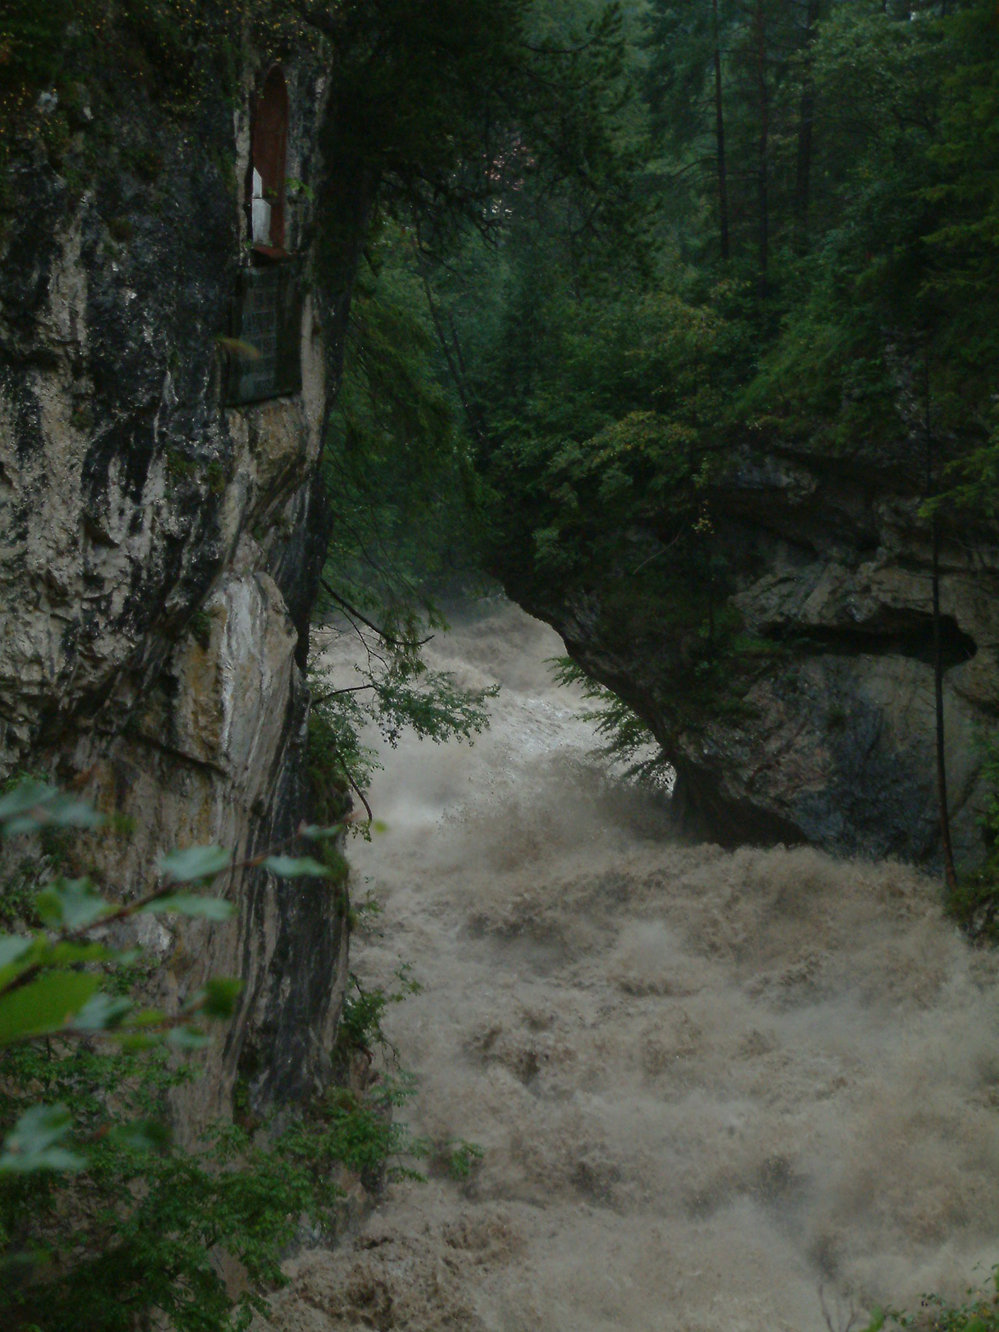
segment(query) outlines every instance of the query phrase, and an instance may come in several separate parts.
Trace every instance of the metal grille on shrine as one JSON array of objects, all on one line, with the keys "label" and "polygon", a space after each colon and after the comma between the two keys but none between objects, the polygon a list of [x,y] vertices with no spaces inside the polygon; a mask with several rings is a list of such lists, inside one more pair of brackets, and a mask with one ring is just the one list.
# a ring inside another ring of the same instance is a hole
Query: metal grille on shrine
[{"label": "metal grille on shrine", "polygon": [[301,390],[301,263],[284,249],[287,231],[285,208],[289,101],[284,75],[278,65],[268,72],[260,94],[253,106],[248,184],[248,214],[252,267],[240,270],[232,308],[225,396],[227,405],[239,405],[297,393]]},{"label": "metal grille on shrine", "polygon": [[232,406],[295,393],[301,391],[301,307],[300,266],[297,261],[287,261],[270,266],[246,269],[239,273],[233,311],[226,400]]}]

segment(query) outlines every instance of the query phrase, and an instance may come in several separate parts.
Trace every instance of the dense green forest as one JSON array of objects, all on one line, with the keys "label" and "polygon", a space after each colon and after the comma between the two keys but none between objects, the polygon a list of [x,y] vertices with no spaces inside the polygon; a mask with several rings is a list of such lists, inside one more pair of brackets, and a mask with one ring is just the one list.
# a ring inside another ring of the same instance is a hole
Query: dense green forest
[{"label": "dense green forest", "polygon": [[[769,645],[748,640],[727,599],[739,557],[714,521],[714,498],[732,464],[782,453],[824,458],[826,467],[903,478],[932,526],[973,527],[994,513],[996,464],[997,26],[989,4],[669,3],[625,6],[539,6],[528,87],[542,90],[543,131],[525,113],[492,139],[481,199],[461,196],[462,214],[390,189],[382,199],[354,317],[336,455],[372,479],[371,493],[400,495],[389,516],[363,501],[358,511],[433,539],[439,558],[470,557],[456,498],[471,503],[480,544],[473,553],[526,605],[599,604],[605,640],[633,636],[654,613],[670,623],[672,689],[660,740],[739,702],[737,680],[750,678]],[[399,459],[429,459],[454,479],[430,481],[446,502],[414,503],[413,472],[397,470]],[[384,380],[406,384],[420,419],[401,420]],[[541,58],[568,87],[553,122]],[[558,152],[545,137],[559,125]]]},{"label": "dense green forest", "polygon": [[[724,577],[722,552],[712,552],[709,482],[735,444],[793,439],[848,459],[895,449],[899,467],[928,473],[926,496],[990,511],[995,463],[997,191],[997,29],[991,5],[786,3],[670,5],[657,1],[582,23],[579,6],[550,7],[542,29],[553,56],[570,50],[587,124],[574,127],[577,171],[555,171],[528,127],[514,126],[492,159],[491,191],[458,237],[442,233],[422,211],[385,205],[354,321],[354,358],[342,415],[346,454],[378,431],[410,456],[420,439],[450,444],[434,456],[470,464],[490,524],[486,556],[524,591],[534,579],[569,586],[596,565],[612,573],[644,530],[667,542],[686,593]],[[379,389],[381,331],[389,318],[406,319],[413,331],[408,382],[450,395],[451,412],[392,424]],[[687,609],[699,625],[708,602]]]},{"label": "dense green forest", "polygon": [[[337,105],[334,169],[358,186],[350,219],[337,199],[318,199],[317,286],[356,244],[361,264],[350,304],[344,373],[323,463],[333,510],[324,602],[377,623],[390,663],[371,685],[375,709],[387,730],[409,721],[432,735],[468,734],[483,723],[479,703],[451,696],[427,714],[415,641],[441,593],[489,571],[529,606],[542,592],[566,598],[614,589],[615,604],[642,603],[647,577],[669,590],[671,630],[677,640],[674,725],[752,650],[722,607],[730,570],[712,520],[711,487],[736,449],[762,450],[786,440],[862,467],[870,456],[916,478],[929,513],[969,524],[993,516],[999,499],[999,28],[994,0],[642,0],[606,5],[587,0],[275,0],[225,9],[177,0],[85,0],[79,5],[13,0],[0,17],[0,126],[30,121],[40,90],[72,87],[103,42],[129,56],[121,77],[143,78],[173,117],[194,117],[202,88],[230,75],[246,32],[279,54],[304,44],[328,63]],[[244,1327],[303,1211],[324,1212],[314,1163],[348,1162],[373,1171],[406,1145],[379,1114],[335,1100],[323,1122],[295,1126],[262,1151],[248,1122],[224,1129],[202,1158],[162,1151],[155,1120],[165,1090],[183,1075],[153,1052],[148,1073],[105,1115],[126,1055],[75,1051],[54,1067],[38,1054],[47,1031],[10,1015],[0,1043],[17,1047],[0,1100],[6,1126],[37,1102],[75,1098],[91,1168],[76,1197],[92,1219],[88,1254],[59,1232],[64,1143],[65,1121],[26,1122],[0,1162],[0,1242],[16,1254],[2,1276],[20,1327],[71,1328],[85,1299],[105,1328],[150,1326],[154,1308],[179,1330]],[[4,986],[26,970],[106,961],[126,992],[140,963],[98,950],[51,958],[42,926],[62,927],[73,949],[94,919],[87,891],[70,883],[37,912],[35,952],[0,951]],[[217,1243],[238,1255],[254,1288],[235,1311],[206,1254]],[[351,779],[356,702],[315,714]],[[347,1018],[377,1031],[380,1001],[360,995]],[[967,1312],[937,1326],[997,1326],[994,1313]],[[217,992],[191,1018],[228,1015],[232,996]],[[38,133],[58,161],[63,122],[50,118]],[[187,1020],[169,1028],[182,1048]],[[362,244],[350,228],[364,213]]]}]

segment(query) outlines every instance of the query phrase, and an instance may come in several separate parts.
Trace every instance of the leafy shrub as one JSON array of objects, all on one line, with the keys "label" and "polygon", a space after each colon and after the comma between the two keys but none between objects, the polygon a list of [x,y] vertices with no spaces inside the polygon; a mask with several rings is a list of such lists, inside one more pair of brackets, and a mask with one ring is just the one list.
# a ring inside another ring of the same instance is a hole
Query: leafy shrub
[{"label": "leafy shrub", "polygon": [[381,988],[368,989],[363,987],[355,974],[350,974],[348,990],[344,997],[339,1030],[339,1043],[344,1050],[354,1049],[369,1052],[379,1047],[395,1052],[382,1026],[384,1015],[390,1005],[404,1000],[407,996],[419,993],[422,987],[411,977],[409,964],[404,964],[395,971],[397,987],[389,992]]},{"label": "leafy shrub", "polygon": [[992,1269],[992,1290],[968,1288],[966,1301],[955,1305],[934,1294],[924,1295],[920,1302],[920,1309],[914,1313],[891,1310],[878,1312],[863,1332],[894,1332],[898,1329],[912,1329],[916,1332],[999,1332],[999,1266]]},{"label": "leafy shrub", "polygon": [[[189,1149],[178,1148],[168,1129],[168,1093],[193,1075],[182,1055],[206,1043],[205,1022],[232,1014],[240,986],[235,981],[212,979],[179,1012],[143,1008],[133,990],[151,971],[148,958],[108,943],[107,927],[148,911],[223,920],[233,908],[205,887],[232,864],[220,847],[192,847],[161,858],[159,884],[129,903],[111,903],[87,880],[56,877],[32,888],[21,882],[16,909],[4,920],[22,931],[0,935],[0,1326],[11,1332],[77,1332],[82,1325],[117,1332],[156,1325],[182,1332],[238,1332],[264,1307],[265,1292],[283,1281],[279,1262],[307,1218],[313,1231],[336,1231],[343,1170],[354,1171],[371,1190],[385,1177],[416,1177],[416,1158],[444,1159],[455,1176],[468,1176],[482,1152],[472,1143],[422,1143],[392,1116],[413,1093],[411,1078],[385,1075],[363,1096],[347,1087],[331,1087],[278,1125],[256,1121],[237,1103],[237,1122],[214,1125]],[[72,837],[101,823],[89,806],[37,781],[26,781],[0,796],[0,830],[7,838],[29,832]],[[341,1054],[388,1045],[381,1023],[386,1006],[419,989],[402,967],[394,991],[364,990],[354,977],[345,1003],[338,1041]],[[284,877],[324,878],[335,889],[336,873],[313,857],[271,853],[251,862]],[[243,1292],[233,1297],[222,1274],[221,1255],[238,1264]],[[301,826],[298,834],[332,847],[338,828]]]},{"label": "leafy shrub", "polygon": [[624,778],[669,792],[672,788],[675,773],[647,724],[618,696],[592,679],[569,657],[551,659],[550,665],[559,684],[579,687],[587,700],[597,705],[580,714],[583,718],[595,723],[597,732],[604,742],[599,752],[607,759],[624,765]]},{"label": "leafy shrub", "polygon": [[[333,1159],[371,1159],[394,1141],[384,1131],[370,1132],[370,1112],[304,1120],[263,1143],[237,1125],[216,1125],[191,1152],[177,1149],[167,1129],[167,1093],[191,1074],[179,1056],[206,1043],[205,1021],[233,1014],[239,982],[213,978],[176,1013],[144,1007],[132,991],[149,969],[140,953],[111,944],[109,928],[148,911],[221,921],[232,913],[229,901],[204,890],[232,861],[221,847],[193,847],[162,857],[157,885],[128,903],[111,903],[85,878],[55,877],[33,885],[23,874],[3,919],[20,932],[0,934],[0,1323],[6,1328],[78,1329],[83,1309],[89,1326],[126,1332],[156,1314],[181,1332],[222,1332],[246,1325],[266,1286],[280,1279],[278,1260],[306,1212],[320,1222],[336,1202]],[[6,838],[29,833],[70,837],[96,829],[101,821],[89,805],[30,779],[0,796],[0,829]],[[277,875],[330,878],[329,869],[310,857],[270,854],[253,861]],[[247,1278],[248,1290],[233,1303],[215,1261],[220,1250],[237,1260]],[[336,829],[303,828],[299,831],[321,841]]]},{"label": "leafy shrub", "polygon": [[984,746],[984,760],[982,768],[982,781],[986,794],[985,809],[980,822],[985,838],[987,850],[985,862],[979,870],[962,875],[956,888],[948,894],[947,908],[949,913],[974,941],[995,946],[999,941],[999,742],[994,738]]}]

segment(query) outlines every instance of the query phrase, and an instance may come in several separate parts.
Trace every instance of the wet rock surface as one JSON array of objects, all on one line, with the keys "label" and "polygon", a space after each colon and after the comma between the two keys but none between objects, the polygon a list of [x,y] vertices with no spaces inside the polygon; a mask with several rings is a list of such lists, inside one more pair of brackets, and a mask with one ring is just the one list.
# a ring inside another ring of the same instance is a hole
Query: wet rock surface
[{"label": "wet rock surface", "polygon": [[[815,448],[780,452],[760,442],[744,450],[709,490],[712,532],[727,573],[713,615],[739,627],[731,661],[723,665],[717,687],[699,689],[690,668],[704,634],[678,618],[668,552],[649,534],[633,534],[643,557],[563,596],[510,575],[509,592],[560,632],[571,655],[590,673],[620,693],[649,724],[678,772],[678,793],[692,828],[730,844],[805,841],[828,849],[933,862],[940,856],[933,686],[932,554],[929,521],[920,513],[923,479],[885,448],[859,445],[855,456],[823,457]],[[987,800],[980,778],[984,744],[999,704],[999,534],[945,513],[942,520],[940,601],[949,799],[956,853],[963,864],[977,865],[985,852],[980,820]]]},{"label": "wet rock surface", "polygon": [[[110,890],[127,894],[148,886],[159,853],[193,843],[222,843],[240,860],[288,837],[308,811],[303,766],[308,699],[304,679],[308,624],[327,527],[316,470],[339,349],[322,331],[309,292],[301,314],[302,392],[239,408],[224,407],[224,351],[239,268],[250,261],[244,196],[249,175],[250,107],[271,60],[252,52],[234,87],[200,88],[190,106],[169,109],[134,70],[88,70],[87,115],[56,155],[42,133],[13,145],[8,159],[0,234],[0,608],[0,774],[41,771],[135,822],[132,838],[95,853],[110,869]],[[343,987],[346,945],[342,903],[256,871],[237,871],[223,887],[239,907],[229,926],[173,926],[151,937],[167,998],[182,1001],[209,975],[240,975],[245,981],[240,1017],[209,1061],[212,1074],[187,1091],[189,1129],[227,1107],[238,1070],[258,1103],[299,1097],[323,1078]],[[322,80],[307,58],[289,63],[288,175],[318,183],[324,108]],[[288,247],[306,256],[313,241],[309,197],[304,191],[290,208]]]}]

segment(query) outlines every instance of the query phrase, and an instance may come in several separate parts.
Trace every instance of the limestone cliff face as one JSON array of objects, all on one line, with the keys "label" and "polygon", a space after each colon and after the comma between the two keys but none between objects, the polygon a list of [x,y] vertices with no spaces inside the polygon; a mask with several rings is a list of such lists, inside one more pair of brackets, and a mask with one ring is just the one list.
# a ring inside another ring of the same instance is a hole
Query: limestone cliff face
[{"label": "limestone cliff face", "polygon": [[[315,474],[338,352],[306,293],[301,318],[302,392],[253,405],[224,407],[224,351],[239,270],[249,263],[250,109],[270,62],[250,60],[237,97],[210,90],[187,117],[165,116],[135,78],[124,78],[91,107],[87,86],[78,85],[58,154],[36,129],[43,117],[63,114],[52,94],[14,150],[7,171],[0,260],[0,773],[42,771],[135,820],[135,836],[102,852],[114,888],[126,895],[148,884],[159,852],[193,843],[220,843],[241,860],[289,836],[309,811],[302,773],[308,700],[302,669],[326,522]],[[323,1077],[345,980],[344,903],[327,889],[253,872],[236,872],[224,889],[239,908],[230,926],[169,930],[152,925],[148,941],[164,962],[164,985],[181,999],[210,974],[241,976],[245,983],[241,1012],[192,1095],[200,1116],[224,1109],[238,1071],[262,1102],[298,1097]],[[287,176],[316,182],[325,168],[318,150],[325,112],[323,81],[306,62],[285,64],[289,101]],[[306,193],[288,201],[286,246],[309,262],[312,233]]]},{"label": "limestone cliff face", "polygon": [[[919,514],[923,480],[914,450],[903,441],[895,450],[873,441],[846,458],[761,441],[745,447],[716,481],[708,498],[714,550],[722,553],[715,621],[739,628],[718,688],[700,689],[691,668],[693,632],[677,613],[669,552],[648,533],[630,533],[632,558],[559,601],[532,589],[526,601],[560,630],[572,655],[596,677],[615,689],[648,721],[678,771],[677,802],[698,829],[726,841],[806,840],[837,851],[933,860],[939,853],[933,688],[932,561],[929,523]],[[982,743],[999,707],[999,534],[944,519],[941,554],[941,601],[948,784],[957,856],[967,865],[982,859]],[[685,672],[692,688],[677,687]]]}]

